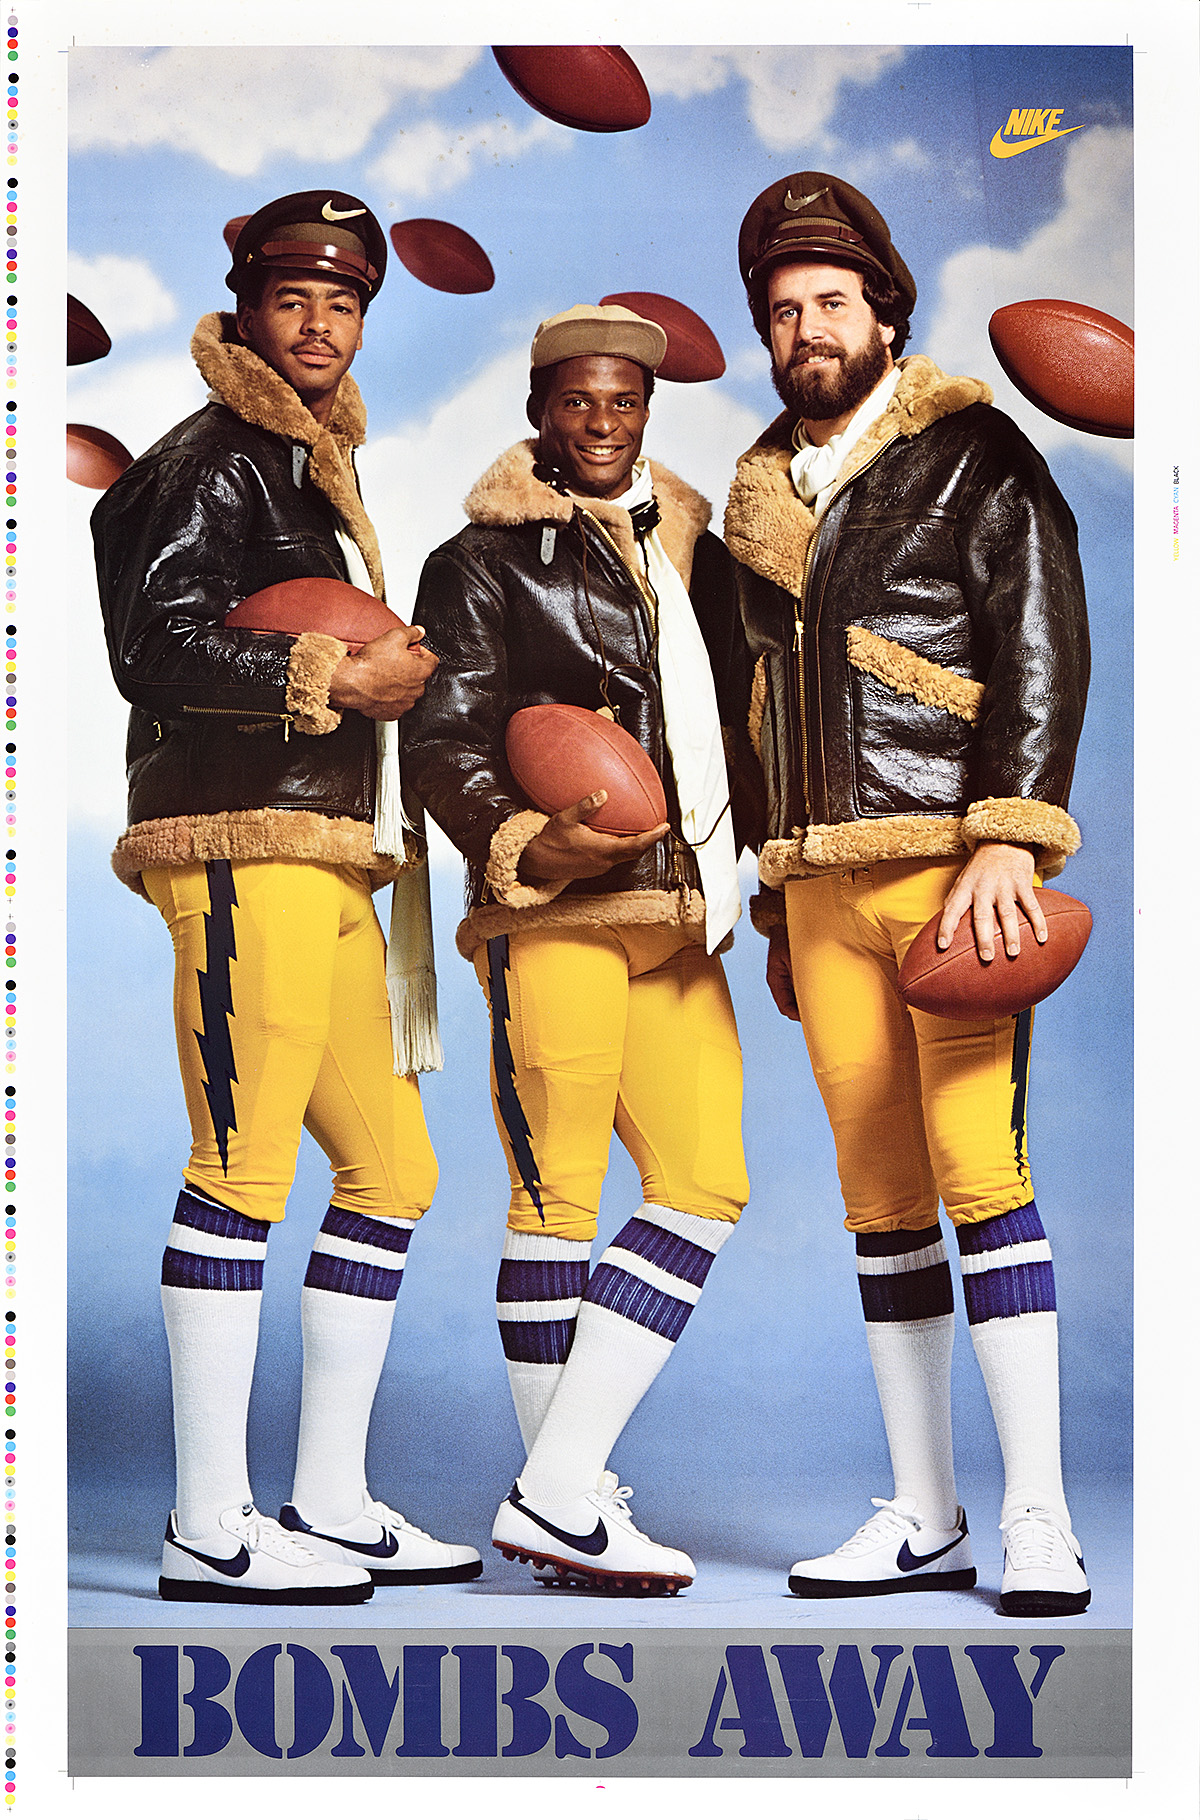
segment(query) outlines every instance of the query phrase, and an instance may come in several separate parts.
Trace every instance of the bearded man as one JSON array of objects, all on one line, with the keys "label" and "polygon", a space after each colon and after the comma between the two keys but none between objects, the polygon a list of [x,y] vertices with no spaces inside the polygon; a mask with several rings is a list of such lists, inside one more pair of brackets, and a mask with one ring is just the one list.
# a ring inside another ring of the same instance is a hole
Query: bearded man
[{"label": "bearded man", "polygon": [[893,1496],[840,1548],[794,1564],[789,1584],[801,1596],[829,1597],[971,1587],[976,1576],[954,1476],[950,1414],[953,1287],[937,1217],[939,1198],[957,1232],[967,1313],[1004,1456],[1002,1611],[1022,1617],[1081,1612],[1090,1595],[1060,1476],[1056,1295],[1050,1249],[1033,1197],[1024,1134],[1031,1016],[954,1023],[907,1008],[897,992],[897,970],[918,930],[937,915],[941,948],[969,913],[981,959],[1020,950],[1019,910],[1045,940],[1034,884],[1058,872],[1080,838],[1066,807],[1089,670],[1085,608],[1074,521],[1040,456],[975,379],[946,377],[925,357],[900,359],[917,290],[878,210],[845,181],[806,171],[772,184],[748,210],[739,236],[739,267],[785,410],[739,463],[726,518],[726,542],[741,562],[742,614],[759,663],[759,737],[770,805],[755,922],[769,934],[768,981],[780,1012],[800,1022],[830,1121],[894,1475]]}]

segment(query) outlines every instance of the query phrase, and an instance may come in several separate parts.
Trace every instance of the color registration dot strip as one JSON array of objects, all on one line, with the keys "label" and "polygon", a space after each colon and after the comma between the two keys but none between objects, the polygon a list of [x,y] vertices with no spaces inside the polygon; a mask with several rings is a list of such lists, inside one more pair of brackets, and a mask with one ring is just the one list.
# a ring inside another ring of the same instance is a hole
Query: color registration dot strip
[{"label": "color registration dot strip", "polygon": [[17,438],[18,320],[16,292],[18,244],[18,18],[14,12],[7,16],[7,162],[9,174],[5,188],[7,282],[5,320],[5,706],[5,755],[4,932],[5,1044],[4,1067],[4,1284],[5,1336],[4,1375],[5,1651],[4,1804],[11,1807],[16,1801],[16,1462],[16,1293],[17,1289],[16,1152],[17,1126],[16,1047],[17,1014],[15,901],[17,892],[16,813],[17,753],[16,739],[17,625]]}]

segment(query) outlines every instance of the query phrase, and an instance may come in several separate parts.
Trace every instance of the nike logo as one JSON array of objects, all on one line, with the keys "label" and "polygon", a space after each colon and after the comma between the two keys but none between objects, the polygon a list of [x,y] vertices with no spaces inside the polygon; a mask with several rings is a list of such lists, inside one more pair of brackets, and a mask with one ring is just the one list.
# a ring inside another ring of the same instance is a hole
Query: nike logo
[{"label": "nike logo", "polygon": [[322,205],[321,216],[328,221],[334,222],[364,215],[367,211],[364,206],[346,210],[334,210],[331,200]]},{"label": "nike logo", "polygon": [[783,201],[783,206],[793,212],[804,208],[828,192],[828,185],[826,187],[798,199],[793,198],[789,189],[785,194]]},{"label": "nike logo", "polygon": [[1013,142],[1005,141],[1002,136],[1003,129],[998,129],[991,140],[990,149],[992,156],[999,158],[1008,158],[1057,138],[1081,129],[1081,125],[1066,129],[1053,129],[1029,138]]},{"label": "nike logo", "polygon": [[202,1564],[230,1578],[238,1578],[245,1575],[251,1564],[250,1553],[244,1543],[236,1555],[230,1558],[212,1557],[183,1543],[177,1536],[171,1535],[170,1540],[171,1546],[196,1560]]},{"label": "nike logo", "polygon": [[281,1520],[285,1528],[294,1533],[314,1536],[373,1559],[386,1560],[396,1555],[399,1545],[396,1535],[381,1525],[381,1536],[378,1541],[370,1543],[350,1540],[344,1537],[318,1531],[302,1519],[294,1507],[285,1506],[281,1513]]},{"label": "nike logo", "polygon": [[514,1486],[508,1501],[528,1518],[549,1534],[576,1552],[597,1557],[604,1553],[608,1544],[607,1532],[602,1519],[598,1519],[596,1527],[590,1535],[582,1536],[572,1534],[555,1526],[539,1515],[522,1501],[520,1494]]},{"label": "nike logo", "polygon": [[948,1553],[963,1540],[963,1534],[958,1534],[949,1543],[927,1555],[917,1557],[912,1554],[907,1539],[903,1542],[897,1556],[897,1565],[903,1573],[908,1573],[923,1567]]}]

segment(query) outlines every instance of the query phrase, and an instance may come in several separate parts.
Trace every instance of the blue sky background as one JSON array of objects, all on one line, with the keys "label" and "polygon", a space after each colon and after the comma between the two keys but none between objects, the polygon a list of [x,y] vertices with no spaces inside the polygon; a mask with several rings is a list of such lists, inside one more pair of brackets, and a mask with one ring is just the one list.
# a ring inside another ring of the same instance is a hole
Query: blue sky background
[{"label": "blue sky background", "polygon": [[[1130,447],[1062,428],[1021,401],[999,372],[985,333],[993,309],[1025,297],[1069,297],[1132,322],[1132,53],[1121,48],[631,47],[654,98],[651,123],[633,134],[587,135],[546,123],[509,88],[485,49],[241,50],[233,80],[225,52],[75,49],[71,54],[70,285],[114,337],[108,359],[70,374],[68,416],[110,430],[137,454],[205,397],[186,348],[196,318],[228,303],[223,222],[281,193],[327,184],[361,195],[386,224],[420,214],[456,221],[484,244],[498,275],[491,293],[461,299],[427,290],[392,261],[355,369],[371,414],[363,486],[384,547],[392,604],[403,614],[426,551],[462,524],[459,502],[478,473],[521,434],[531,330],[545,314],[617,290],[663,291],[696,308],[722,341],[729,372],[719,383],[658,389],[645,446],[713,498],[718,522],[735,460],[777,408],[735,268],[737,227],[750,200],[777,176],[812,168],[848,177],[879,205],[919,286],[911,349],[987,380],[1047,457],[1078,518],[1097,649],[1093,689],[1073,802],[1086,844],[1061,883],[1093,905],[1097,933],[1076,975],[1038,1014],[1030,1120],[1035,1185],[1059,1263],[1068,1466],[1079,1484],[1129,1468],[1132,537]],[[730,966],[747,1059],[747,1141],[755,1196],[669,1369],[620,1444],[622,1474],[647,1488],[643,1520],[697,1551],[772,1560],[841,1538],[889,1483],[829,1138],[797,1032],[772,1012],[760,979],[764,945],[743,925]],[[74,1325],[75,1452],[81,1521],[109,1494],[115,1457],[136,1486],[131,1547],[151,1549],[170,1495],[170,1428],[156,1273],[187,1140],[170,1027],[170,945],[156,915],[112,880],[105,855],[123,824],[123,710],[106,672],[85,521],[95,496],[69,486],[64,511],[72,674],[72,1267],[81,1289]],[[490,1307],[507,1188],[486,1100],[486,1018],[473,976],[451,946],[459,899],[457,860],[441,849],[434,871],[448,1070],[424,1085],[443,1186],[413,1249],[375,1434],[376,1488],[431,1526],[445,1514],[481,1532],[520,1459]],[[291,1216],[273,1240],[253,1451],[264,1509],[287,1494],[299,1362],[295,1295],[325,1194],[323,1161],[307,1143]],[[963,1328],[957,1371],[959,1457],[965,1480],[980,1488],[979,1531],[990,1536],[998,1488],[996,1445]],[[1061,107],[1069,137],[1001,162],[987,147],[1014,107]],[[601,1238],[626,1218],[637,1191],[624,1160],[613,1167]],[[827,1510],[828,1530],[800,1533],[807,1509]]]}]

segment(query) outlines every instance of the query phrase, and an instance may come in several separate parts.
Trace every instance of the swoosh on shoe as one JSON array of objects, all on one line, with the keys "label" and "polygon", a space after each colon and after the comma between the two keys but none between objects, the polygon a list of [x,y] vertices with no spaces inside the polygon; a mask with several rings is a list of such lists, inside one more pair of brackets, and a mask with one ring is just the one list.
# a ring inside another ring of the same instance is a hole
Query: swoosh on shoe
[{"label": "swoosh on shoe", "polygon": [[213,1557],[187,1545],[176,1536],[171,1536],[170,1545],[204,1565],[230,1578],[238,1578],[244,1576],[251,1564],[251,1557],[246,1545],[242,1544],[237,1554],[230,1558]]},{"label": "swoosh on shoe", "polygon": [[907,1538],[903,1542],[897,1555],[897,1565],[903,1573],[908,1573],[921,1568],[947,1554],[964,1539],[963,1534],[957,1534],[951,1542],[927,1555],[916,1557],[911,1551]]},{"label": "swoosh on shoe", "polygon": [[515,1508],[549,1534],[577,1552],[587,1555],[597,1557],[604,1553],[608,1545],[608,1536],[603,1520],[598,1519],[595,1529],[590,1535],[582,1536],[568,1532],[551,1523],[523,1502],[515,1487],[508,1500]]},{"label": "swoosh on shoe", "polygon": [[394,1533],[381,1524],[381,1538],[375,1543],[360,1542],[318,1531],[295,1513],[295,1524],[288,1522],[284,1526],[290,1533],[315,1536],[361,1555],[376,1559],[386,1560],[396,1555],[399,1547],[398,1540]]}]

